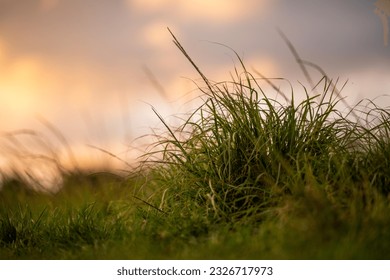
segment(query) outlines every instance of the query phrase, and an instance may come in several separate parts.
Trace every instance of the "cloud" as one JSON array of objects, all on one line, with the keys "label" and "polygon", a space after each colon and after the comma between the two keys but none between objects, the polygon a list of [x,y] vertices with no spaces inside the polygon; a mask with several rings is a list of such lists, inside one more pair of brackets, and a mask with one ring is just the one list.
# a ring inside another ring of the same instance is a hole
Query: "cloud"
[{"label": "cloud", "polygon": [[0,77],[0,105],[3,114],[11,116],[5,124],[8,124],[13,121],[19,116],[29,114],[33,110],[40,111],[46,109],[45,103],[47,102],[46,95],[53,89],[53,85],[50,81],[51,79],[50,74],[38,60],[31,57],[21,57],[11,60],[5,60],[4,58],[0,66],[0,71],[2,74]]},{"label": "cloud", "polygon": [[110,104],[106,101],[110,98],[107,94],[112,86],[110,80],[106,78],[106,73],[102,73],[99,69],[95,70],[93,66],[83,61],[76,61],[72,64],[59,65],[55,60],[53,61],[44,56],[30,54],[16,55],[6,47],[6,44],[3,39],[0,43],[0,88],[0,100],[1,130],[13,129],[22,127],[26,124],[26,120],[30,124],[37,114],[50,118],[55,122],[65,122],[70,112],[80,112],[89,107],[93,107],[100,104]]},{"label": "cloud", "polygon": [[177,1],[171,0],[127,0],[127,4],[131,9],[135,8],[139,11],[146,13],[158,14],[165,13],[173,14],[178,18],[182,20],[188,20],[200,22],[205,21],[209,23],[225,24],[227,23],[236,22],[243,19],[250,14],[256,13],[260,16],[261,13],[266,10],[265,5],[269,3],[269,0],[248,0],[244,2],[237,0],[215,0],[211,1],[207,0]]},{"label": "cloud", "polygon": [[45,12],[48,12],[52,10],[57,7],[60,1],[61,0],[40,0],[40,9]]},{"label": "cloud", "polygon": [[200,20],[205,20],[221,24],[229,22],[234,22],[238,21],[242,19],[249,14],[252,14],[254,11],[254,6],[259,14],[261,12],[263,1],[256,1],[258,2],[251,1],[223,0],[216,0],[212,1],[206,0],[196,0],[194,1],[182,1],[179,7],[180,15],[181,13],[184,17],[189,16],[195,19]]},{"label": "cloud", "polygon": [[140,35],[142,41],[147,44],[147,45],[156,49],[165,50],[172,48],[173,45],[171,41],[172,39],[166,28],[174,25],[171,21],[158,20],[154,20],[149,23],[145,24],[142,28],[142,30],[139,35]]}]

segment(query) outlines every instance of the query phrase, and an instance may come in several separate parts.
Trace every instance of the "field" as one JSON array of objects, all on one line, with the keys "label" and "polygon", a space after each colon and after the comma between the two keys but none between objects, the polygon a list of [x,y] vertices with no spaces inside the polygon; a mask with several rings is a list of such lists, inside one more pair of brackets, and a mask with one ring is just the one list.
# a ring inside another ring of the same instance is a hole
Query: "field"
[{"label": "field", "polygon": [[[166,132],[153,135],[158,139],[144,155],[138,168],[129,171],[127,176],[122,178],[108,172],[95,173],[63,172],[64,187],[54,195],[33,191],[18,177],[7,177],[0,192],[0,259],[390,259],[390,111],[370,101],[350,107],[347,111],[338,109],[343,103],[337,83],[325,76],[317,84],[314,91],[305,87],[293,90],[288,94],[280,92],[278,101],[271,99],[259,84],[260,78],[256,79],[237,55],[240,67],[235,68],[231,82],[211,82],[199,69],[177,39],[173,36],[176,45],[201,76],[203,84],[198,87],[202,92],[203,104],[183,119],[180,127],[172,127],[155,111]],[[304,98],[297,99],[295,90],[300,90]]]}]

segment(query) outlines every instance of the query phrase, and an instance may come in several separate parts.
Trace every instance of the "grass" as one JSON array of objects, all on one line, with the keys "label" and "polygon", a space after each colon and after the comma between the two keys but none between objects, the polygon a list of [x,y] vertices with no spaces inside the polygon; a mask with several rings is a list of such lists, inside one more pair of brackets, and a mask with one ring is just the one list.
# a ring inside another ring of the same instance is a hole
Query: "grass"
[{"label": "grass", "polygon": [[293,88],[289,94],[278,92],[282,99],[272,99],[260,86],[261,82],[266,82],[277,88],[273,80],[257,79],[246,68],[238,55],[239,67],[235,68],[230,82],[213,82],[206,77],[172,33],[175,44],[194,67],[202,79],[202,105],[183,119],[180,127],[172,127],[155,111],[165,128],[165,133],[153,135],[158,139],[142,159],[139,169],[133,170],[128,178],[120,179],[109,174],[64,174],[64,187],[56,194],[37,193],[15,178],[6,181],[0,194],[0,258],[5,259],[386,259],[390,258],[390,114],[388,109],[379,107],[370,101],[365,105],[359,104],[345,112],[339,109],[343,100],[338,89],[338,81],[334,82],[325,76],[312,91],[301,86],[304,97],[299,99]]}]

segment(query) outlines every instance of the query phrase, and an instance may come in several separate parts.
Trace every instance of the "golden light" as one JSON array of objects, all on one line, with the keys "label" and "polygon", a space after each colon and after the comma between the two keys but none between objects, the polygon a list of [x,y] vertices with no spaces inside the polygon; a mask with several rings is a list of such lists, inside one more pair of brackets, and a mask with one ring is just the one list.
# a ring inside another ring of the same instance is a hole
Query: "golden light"
[{"label": "golden light", "polygon": [[178,1],[170,0],[127,0],[127,3],[130,9],[135,8],[139,11],[153,13],[159,11],[164,11],[170,14],[174,14],[179,18],[190,20],[206,20],[210,23],[225,23],[239,20],[250,14],[255,13],[259,15],[261,12],[265,10],[265,5],[272,1],[266,0],[250,0],[245,2],[237,0],[215,0],[211,1],[207,0]]},{"label": "golden light", "polygon": [[10,115],[22,115],[30,112],[33,110],[38,110],[42,105],[43,99],[39,98],[39,95],[43,93],[42,88],[44,81],[44,76],[45,72],[38,61],[31,58],[26,57],[24,58],[20,58],[13,62],[5,66],[4,65],[0,66],[0,72],[3,73],[0,77],[0,101],[2,105],[2,110],[6,110]]}]

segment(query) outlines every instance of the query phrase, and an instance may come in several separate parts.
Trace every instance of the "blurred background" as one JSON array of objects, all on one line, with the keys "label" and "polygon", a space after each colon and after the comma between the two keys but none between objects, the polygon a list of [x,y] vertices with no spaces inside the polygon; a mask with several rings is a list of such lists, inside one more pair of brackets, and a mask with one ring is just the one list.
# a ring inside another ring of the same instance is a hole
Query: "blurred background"
[{"label": "blurred background", "polygon": [[[390,0],[373,1],[367,0],[243,0],[192,0],[188,1],[160,0],[0,0],[0,174],[18,172],[30,180],[39,181],[45,188],[61,184],[57,174],[63,168],[75,167],[89,169],[110,168],[119,169],[128,167],[110,153],[131,164],[135,161],[146,138],[137,142],[137,137],[150,133],[150,129],[159,125],[159,121],[152,111],[151,105],[164,117],[189,111],[197,94],[193,81],[198,81],[199,77],[173,43],[167,27],[169,27],[208,78],[217,81],[229,79],[229,74],[238,63],[230,49],[212,42],[223,44],[235,50],[243,59],[249,70],[254,69],[267,77],[283,77],[294,83],[300,81],[305,84],[306,80],[293,56],[277,30],[282,30],[292,43],[302,58],[318,65],[331,77],[348,83],[343,93],[352,105],[363,98],[375,99],[381,107],[390,104],[385,95],[390,93],[390,57],[389,34]],[[313,76],[320,79],[321,75],[313,69]]]}]

